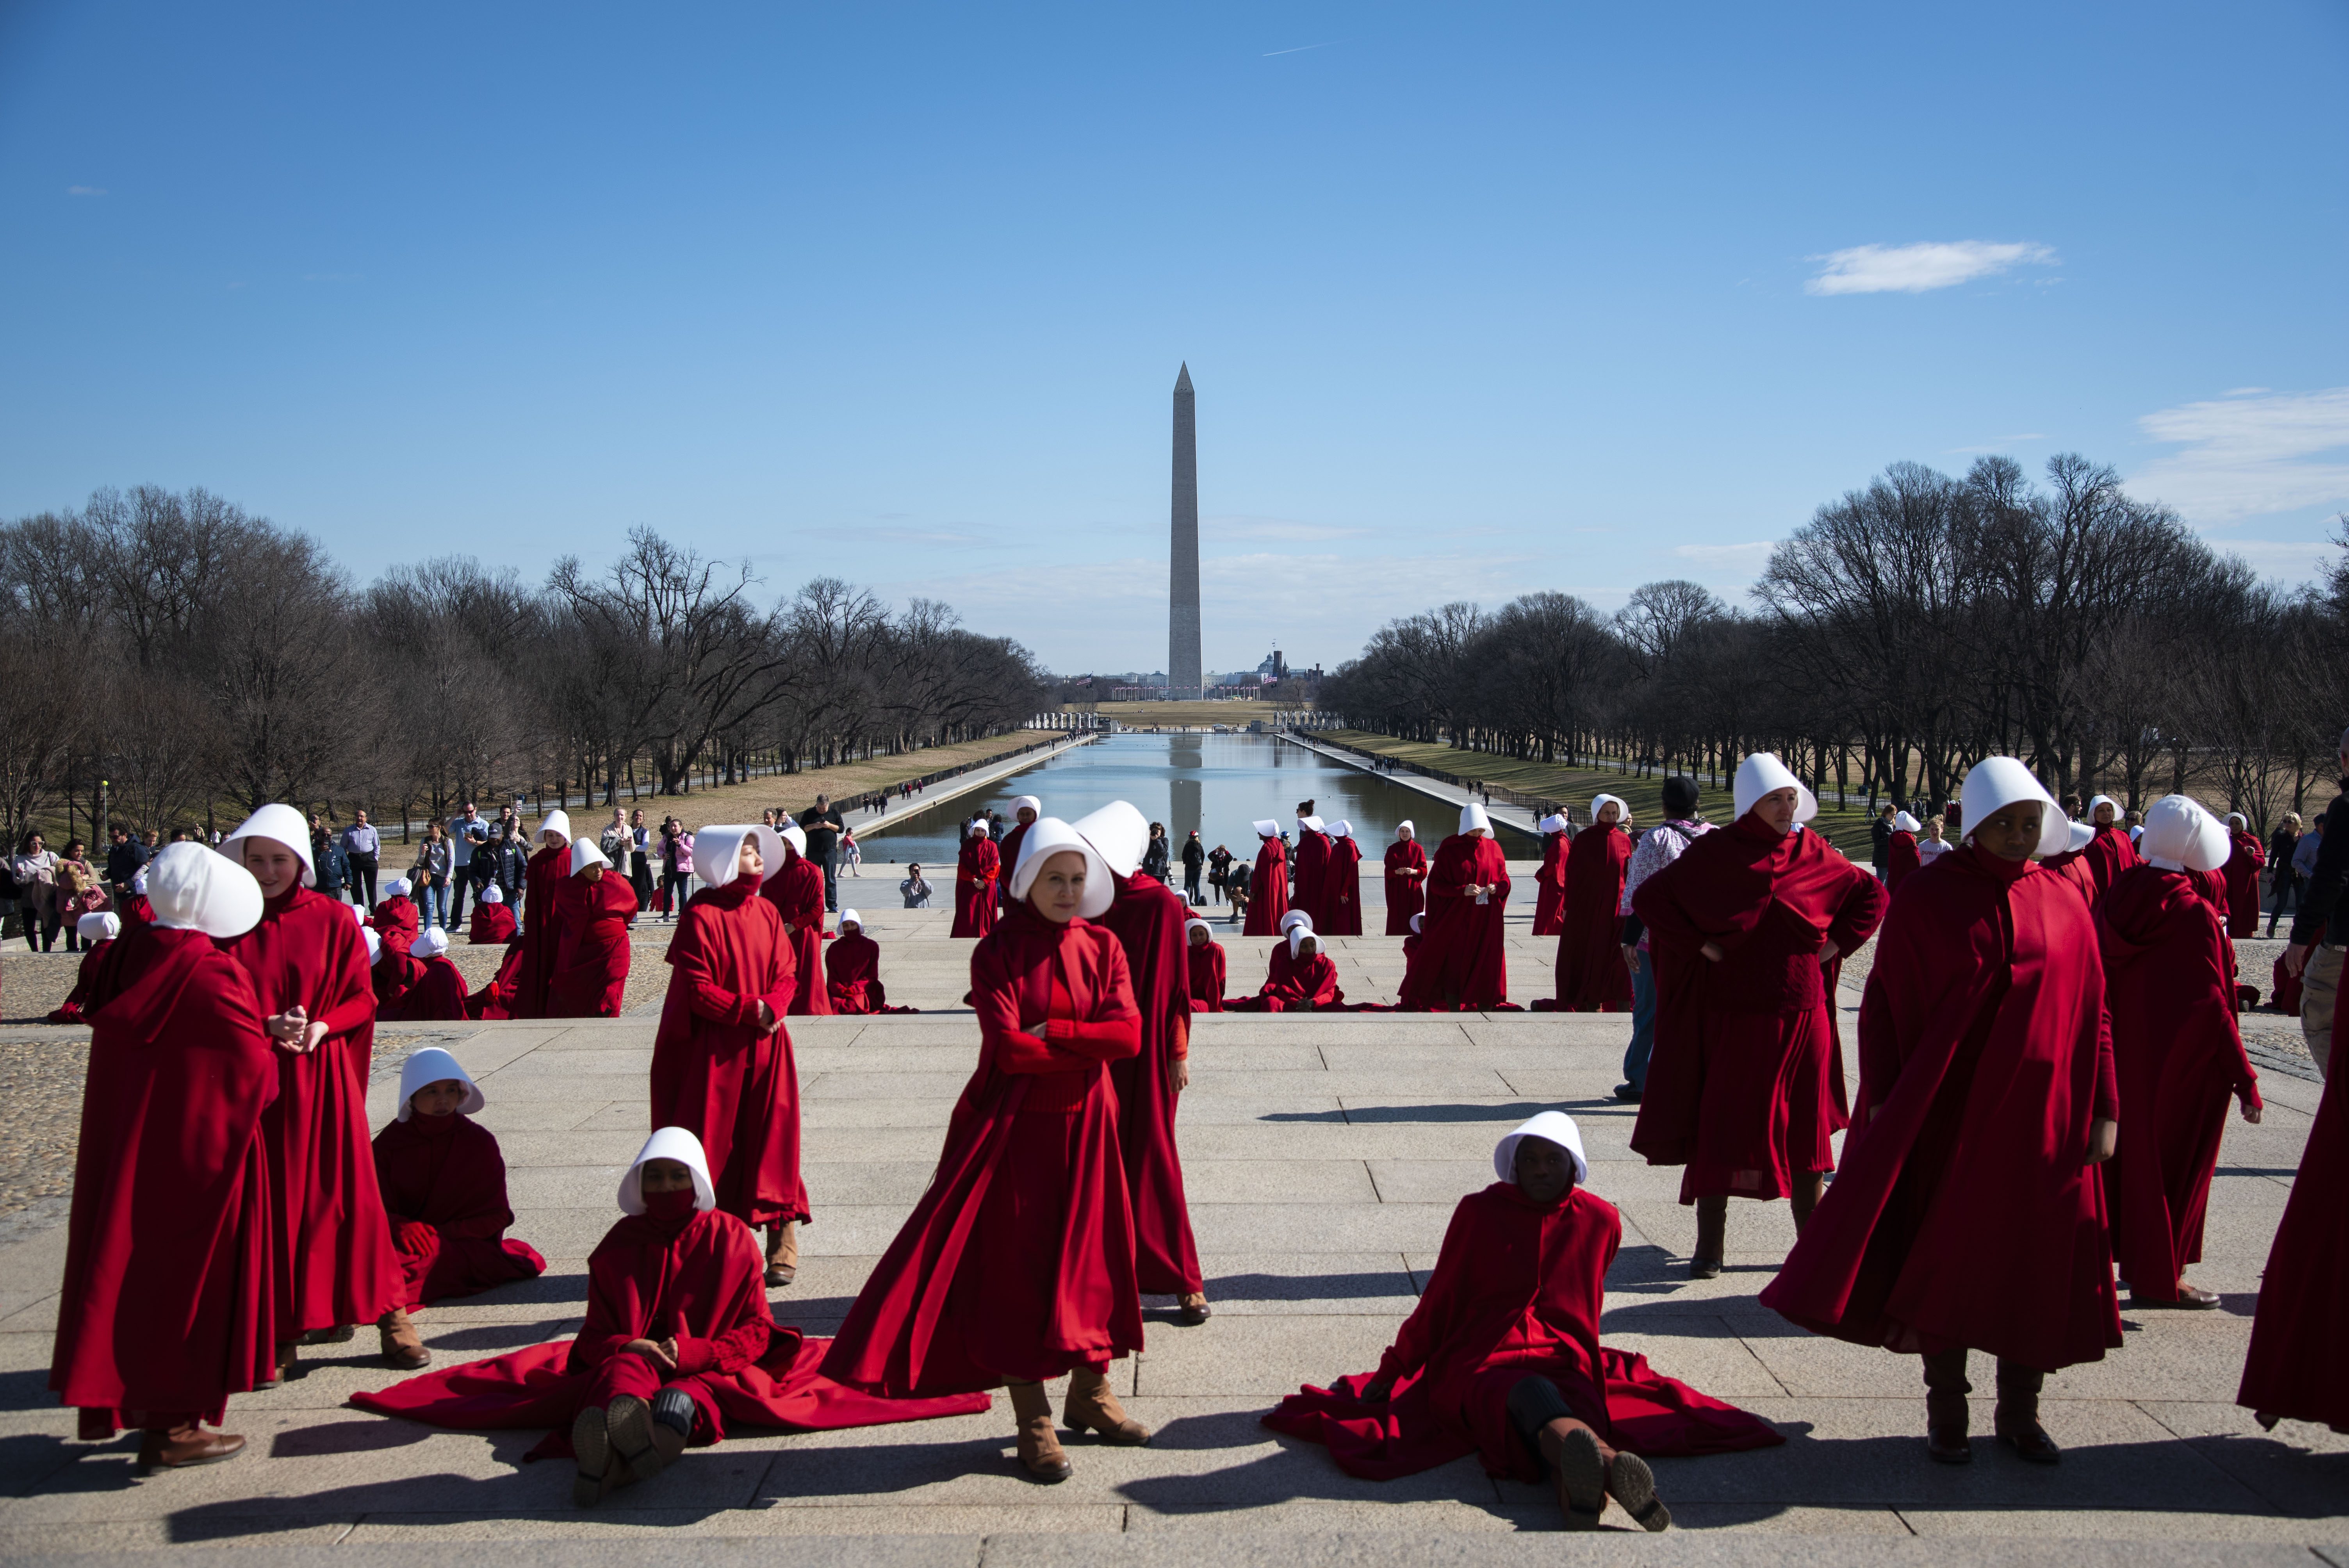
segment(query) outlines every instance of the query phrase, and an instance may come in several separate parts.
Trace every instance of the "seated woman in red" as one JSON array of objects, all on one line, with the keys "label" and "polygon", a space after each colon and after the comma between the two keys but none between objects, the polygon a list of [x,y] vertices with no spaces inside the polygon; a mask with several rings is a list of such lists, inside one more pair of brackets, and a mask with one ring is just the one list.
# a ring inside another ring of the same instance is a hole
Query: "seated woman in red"
[{"label": "seated woman in red", "polygon": [[973,951],[971,995],[980,1028],[981,1060],[954,1109],[936,1172],[916,1207],[863,1288],[824,1363],[827,1375],[848,1386],[895,1398],[1010,1387],[1022,1470],[1049,1483],[1071,1474],[1041,1380],[1071,1374],[1064,1421],[1118,1445],[1146,1443],[1149,1430],[1125,1416],[1105,1377],[1109,1360],[1141,1349],[1143,1336],[1131,1203],[1107,1063],[1139,1053],[1143,1025],[1122,943],[1092,920],[1107,911],[1116,892],[1108,862],[1064,820],[1044,817],[1030,827],[1010,882],[1011,909]]},{"label": "seated woman in red", "polygon": [[1195,1013],[1226,1011],[1226,966],[1225,951],[1213,939],[1213,928],[1206,919],[1189,919],[1185,925],[1186,958],[1191,1010]]},{"label": "seated woman in red", "polygon": [[400,1006],[409,991],[420,980],[424,967],[405,944],[396,949],[374,929],[363,928],[361,934],[367,951],[370,973],[370,986],[376,1000],[378,1017]]},{"label": "seated woman in red", "polygon": [[76,985],[65,1002],[47,1016],[51,1024],[78,1024],[86,1021],[85,1011],[92,1006],[93,988],[103,955],[120,934],[121,922],[116,914],[105,911],[82,914],[77,922],[77,933],[86,950],[78,971]]},{"label": "seated woman in red", "polygon": [[469,927],[469,944],[478,945],[505,944],[514,939],[518,927],[514,914],[505,903],[502,888],[493,882],[481,888]]},{"label": "seated woman in red", "polygon": [[447,930],[435,926],[419,933],[410,949],[408,961],[414,976],[395,998],[378,1001],[378,1018],[383,1021],[462,1021],[469,1016],[467,990],[462,975],[445,955],[448,945]]},{"label": "seated woman in red", "polygon": [[889,1006],[879,974],[879,945],[864,933],[860,914],[854,909],[843,909],[838,917],[838,935],[824,953],[825,976],[832,1011],[836,1014],[864,1015],[913,1012],[915,1008]]},{"label": "seated woman in red", "polygon": [[1774,1446],[1785,1439],[1765,1422],[1651,1370],[1643,1357],[1600,1346],[1605,1274],[1621,1243],[1617,1210],[1586,1190],[1588,1168],[1576,1123],[1561,1112],[1539,1114],[1498,1141],[1493,1156],[1497,1182],[1461,1200],[1422,1298],[1372,1376],[1343,1377],[1333,1390],[1308,1387],[1262,1418],[1274,1430],[1325,1445],[1348,1473],[1379,1480],[1427,1470],[1475,1451],[1488,1474],[1552,1480],[1568,1529],[1595,1530],[1609,1495],[1643,1529],[1661,1532],[1671,1522],[1642,1456],[1697,1455]]},{"label": "seated woman in red", "polygon": [[571,853],[572,872],[556,892],[557,955],[549,992],[549,1017],[617,1017],[630,969],[629,923],[638,912],[634,889],[624,876],[610,873],[612,866],[595,841],[584,837],[574,840]]},{"label": "seated woman in red", "polygon": [[1297,1012],[1342,1008],[1345,1005],[1333,961],[1328,957],[1306,912],[1293,909],[1282,917],[1282,933],[1287,941],[1270,953],[1268,979],[1257,995],[1227,1003],[1230,1011]]},{"label": "seated woman in red", "polygon": [[429,1302],[468,1295],[544,1273],[545,1260],[525,1243],[502,1239],[513,1218],[507,1200],[505,1169],[495,1136],[468,1118],[485,1105],[484,1096],[451,1054],[436,1047],[411,1054],[402,1065],[399,1110],[372,1142],[376,1171],[405,1282],[400,1305],[411,1311]]},{"label": "seated woman in red", "polygon": [[413,890],[413,883],[407,877],[396,876],[382,883],[382,897],[372,912],[371,923],[387,946],[404,955],[419,932],[420,926],[418,908],[409,895]]}]

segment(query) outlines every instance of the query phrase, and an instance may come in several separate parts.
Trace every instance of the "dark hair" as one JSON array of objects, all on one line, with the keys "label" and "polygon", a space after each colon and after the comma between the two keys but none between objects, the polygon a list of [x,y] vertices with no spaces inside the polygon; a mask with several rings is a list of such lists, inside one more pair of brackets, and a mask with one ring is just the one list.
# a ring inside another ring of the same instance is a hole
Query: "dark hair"
[{"label": "dark hair", "polygon": [[1668,778],[1662,785],[1662,806],[1667,815],[1674,818],[1684,819],[1693,815],[1700,798],[1699,787],[1694,778],[1682,775]]}]

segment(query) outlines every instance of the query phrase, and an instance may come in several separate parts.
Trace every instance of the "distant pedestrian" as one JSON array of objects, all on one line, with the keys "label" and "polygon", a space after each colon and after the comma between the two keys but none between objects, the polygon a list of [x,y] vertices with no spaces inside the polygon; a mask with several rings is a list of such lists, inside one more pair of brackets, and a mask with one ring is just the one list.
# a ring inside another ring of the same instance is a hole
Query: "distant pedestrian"
[{"label": "distant pedestrian", "polygon": [[468,892],[477,896],[481,887],[486,883],[490,863],[483,852],[491,841],[492,825],[480,815],[475,801],[466,800],[460,814],[449,823],[451,854],[450,893],[448,923],[452,926],[464,924]]},{"label": "distant pedestrian", "polygon": [[22,930],[31,951],[53,951],[58,925],[56,903],[57,855],[47,850],[43,837],[37,830],[26,833],[10,862],[10,871],[17,885],[17,901]]},{"label": "distant pedestrian", "polygon": [[430,929],[436,923],[445,930],[449,922],[449,891],[453,852],[449,837],[440,821],[428,822],[410,875],[416,886],[421,929]]},{"label": "distant pedestrian", "polygon": [[806,858],[821,868],[825,890],[826,911],[838,910],[837,880],[838,839],[845,828],[841,812],[830,803],[827,796],[820,793],[812,808],[799,815],[797,820],[807,840]]},{"label": "distant pedestrian", "polygon": [[2313,868],[2302,893],[2283,959],[2287,972],[2301,978],[2302,985],[2302,1028],[2304,1041],[2320,1069],[2329,1077],[2332,1028],[2347,932],[2335,918],[2345,880],[2349,882],[2349,732],[2344,732],[2337,756],[2345,789],[2330,803],[2316,830],[2321,848],[2311,857],[2304,841],[2295,852],[2295,861],[2313,857]]},{"label": "distant pedestrian", "polygon": [[2269,851],[2271,907],[2267,935],[2271,939],[2288,899],[2296,910],[2302,879],[2294,863],[2302,831],[2302,820],[2298,812],[2289,812],[2271,836]]},{"label": "distant pedestrian", "polygon": [[123,827],[116,826],[110,831],[111,841],[106,856],[105,877],[111,887],[114,902],[118,906],[128,901],[129,883],[145,863],[149,855],[132,833]]},{"label": "distant pedestrian", "polygon": [[861,879],[862,851],[852,831],[843,831],[841,842],[841,849],[843,863],[849,874]]},{"label": "distant pedestrian", "polygon": [[1210,868],[1208,882],[1214,892],[1214,900],[1218,903],[1224,902],[1230,868],[1234,858],[1226,846],[1219,842],[1216,849],[1207,855],[1207,861]]},{"label": "distant pedestrian", "polygon": [[1142,866],[1143,872],[1164,883],[1170,879],[1171,848],[1164,823],[1153,822],[1149,826],[1150,837],[1145,846]]},{"label": "distant pedestrian", "polygon": [[380,841],[378,830],[371,825],[366,810],[355,811],[353,825],[342,832],[343,846],[348,862],[352,890],[362,908],[372,908],[378,900],[378,881]]},{"label": "distant pedestrian", "polygon": [[[665,818],[660,830],[663,884],[664,918],[673,923],[681,918],[692,873],[694,840],[674,815]],[[771,810],[766,814],[771,820],[774,814]]]},{"label": "distant pedestrian", "polygon": [[933,892],[932,885],[923,877],[921,865],[916,862],[909,865],[907,877],[901,881],[899,888],[905,909],[926,909],[930,907]]},{"label": "distant pedestrian", "polygon": [[1206,852],[1197,831],[1195,828],[1189,831],[1180,857],[1185,867],[1185,892],[1187,904],[1195,906],[1203,902],[1200,887],[1202,872],[1206,860]]}]

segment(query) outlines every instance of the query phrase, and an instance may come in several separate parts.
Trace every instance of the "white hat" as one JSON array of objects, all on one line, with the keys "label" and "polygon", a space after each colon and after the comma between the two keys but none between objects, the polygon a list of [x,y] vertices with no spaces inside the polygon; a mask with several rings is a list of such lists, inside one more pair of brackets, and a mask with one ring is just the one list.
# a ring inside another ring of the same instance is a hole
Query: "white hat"
[{"label": "white hat", "polygon": [[367,913],[362,906],[356,904],[347,905],[357,924],[364,928],[367,925]]},{"label": "white hat", "polygon": [[593,839],[583,836],[573,840],[570,854],[569,872],[574,875],[592,864],[608,866],[612,864]]},{"label": "white hat", "polygon": [[1299,816],[1297,820],[1302,828],[1312,832],[1320,833],[1326,830],[1323,820],[1318,816]]},{"label": "white hat", "polygon": [[444,954],[450,945],[446,929],[439,926],[427,926],[414,940],[411,945],[411,954],[420,959],[428,959]]},{"label": "white hat", "polygon": [[1491,831],[1491,824],[1484,807],[1475,801],[1471,801],[1463,806],[1459,820],[1458,833],[1464,835],[1476,830]]},{"label": "white hat", "polygon": [[783,864],[783,840],[777,830],[761,824],[727,824],[701,828],[692,842],[691,860],[693,872],[708,888],[729,886],[740,873],[740,847],[746,839],[756,838],[763,862],[762,880]]},{"label": "white hat", "polygon": [[571,825],[566,811],[557,809],[548,812],[541,825],[536,837],[542,839],[548,834],[556,834],[567,841],[572,837]]},{"label": "white hat", "polygon": [[379,958],[383,950],[379,934],[371,928],[362,928],[362,935],[366,947],[370,966],[374,965]]},{"label": "white hat", "polygon": [[1124,800],[1115,800],[1076,820],[1071,827],[1099,851],[1114,874],[1130,878],[1139,870],[1149,842],[1149,823],[1136,807]]},{"label": "white hat", "polygon": [[1915,833],[1921,830],[1921,824],[1916,817],[1904,810],[1897,813],[1893,820],[1893,826],[1896,830]]},{"label": "white hat", "polygon": [[1213,928],[1209,922],[1204,919],[1195,917],[1186,920],[1185,943],[1187,947],[1189,933],[1194,930],[1206,931],[1213,938]]},{"label": "white hat", "polygon": [[2248,830],[2248,818],[2240,811],[2230,811],[2225,818],[2226,823],[2237,828]]},{"label": "white hat", "polygon": [[1601,793],[1593,797],[1589,819],[1594,825],[1598,822],[1601,809],[1609,802],[1613,802],[1619,810],[1619,820],[1628,820],[1632,813],[1629,803],[1616,795]]},{"label": "white hat", "polygon": [[2146,810],[2139,847],[2151,863],[2165,870],[2207,872],[2218,870],[2230,857],[2232,845],[2224,826],[2198,802],[2186,796],[2172,794],[2153,802]]},{"label": "white hat", "polygon": [[454,1056],[443,1048],[429,1047],[414,1051],[402,1064],[399,1089],[399,1104],[395,1119],[405,1122],[410,1119],[413,1095],[431,1084],[450,1080],[462,1081],[467,1087],[467,1093],[458,1108],[459,1114],[471,1114],[481,1110],[486,1103],[483,1094]]},{"label": "white hat", "polygon": [[264,900],[258,882],[241,864],[202,844],[183,842],[164,847],[149,865],[152,923],[167,929],[195,929],[222,941],[240,935],[256,926],[264,913]]},{"label": "white hat", "polygon": [[1019,855],[1010,879],[1008,894],[1015,901],[1025,901],[1044,861],[1053,854],[1071,850],[1081,853],[1086,863],[1085,887],[1077,913],[1080,917],[1092,919],[1107,911],[1116,895],[1110,867],[1099,850],[1065,820],[1046,817],[1030,825],[1022,841]]},{"label": "white hat", "polygon": [[1287,933],[1288,944],[1292,959],[1300,956],[1303,943],[1308,940],[1315,942],[1319,951],[1326,952],[1326,944],[1310,924],[1308,923],[1289,927]]},{"label": "white hat", "polygon": [[406,876],[395,876],[384,882],[381,890],[384,897],[407,896],[413,889],[413,882]]},{"label": "white hat", "polygon": [[77,936],[85,943],[111,941],[119,937],[120,930],[120,921],[115,913],[109,912],[94,912],[82,914],[76,923]]},{"label": "white hat", "polygon": [[657,1130],[648,1138],[622,1178],[617,1190],[617,1205],[628,1215],[641,1215],[647,1211],[641,1190],[641,1167],[649,1161],[661,1158],[683,1163],[692,1171],[697,1211],[708,1212],[715,1208],[715,1193],[703,1145],[692,1130],[673,1126]]},{"label": "white hat", "polygon": [[1341,820],[1331,825],[1327,830],[1333,839],[1350,839],[1353,836],[1350,821]]},{"label": "white hat", "polygon": [[[806,851],[806,838],[804,830],[795,822],[786,819],[782,824],[772,830],[793,854],[804,858]],[[771,880],[782,867],[785,857],[779,856],[769,866],[762,882]],[[698,836],[695,841],[698,853]]]},{"label": "white hat", "polygon": [[1588,1181],[1588,1165],[1577,1123],[1562,1111],[1545,1111],[1525,1122],[1497,1142],[1494,1151],[1494,1167],[1500,1181],[1515,1181],[1515,1157],[1519,1142],[1527,1136],[1537,1137],[1566,1149],[1573,1159],[1578,1184]]},{"label": "white hat", "polygon": [[1037,797],[1030,795],[1023,795],[1015,798],[1010,803],[1010,810],[1015,819],[1019,810],[1024,809],[1034,810],[1040,818],[1042,814],[1040,799]]},{"label": "white hat", "polygon": [[1415,934],[1421,934],[1424,918],[1424,912],[1413,913],[1410,918],[1409,923],[1412,933]]},{"label": "white hat", "polygon": [[991,836],[991,829],[988,819],[982,816],[974,818],[969,824],[969,830],[972,834],[983,838]]},{"label": "white hat", "polygon": [[1543,817],[1537,823],[1537,830],[1545,835],[1561,831],[1568,825],[1567,818],[1561,814],[1553,813]]},{"label": "white hat", "polygon": [[2069,851],[2075,851],[2085,849],[2095,840],[2095,830],[2089,823],[2075,820],[2069,823]]},{"label": "white hat", "polygon": [[857,925],[861,931],[862,922],[860,913],[854,909],[844,908],[839,912],[836,920],[838,928],[844,931],[847,926],[853,924]]},{"label": "white hat", "polygon": [[300,885],[315,888],[316,881],[307,827],[295,809],[282,803],[270,803],[258,809],[222,842],[220,851],[242,865],[243,854],[237,843],[246,837],[264,837],[285,845],[300,858],[304,868]]},{"label": "white hat", "polygon": [[2101,805],[2110,805],[2115,811],[2116,825],[2125,817],[2126,809],[2119,800],[2108,795],[2099,794],[2093,797],[2086,805],[2085,815],[2089,821],[2094,824],[2097,808]]},{"label": "white hat", "polygon": [[1404,833],[1412,833],[1415,839],[1415,829],[1412,820],[1404,820],[1398,823],[1397,828],[1398,839]]},{"label": "white hat", "polygon": [[1733,781],[1734,817],[1743,818],[1764,796],[1790,787],[1796,790],[1795,822],[1806,822],[1816,816],[1819,806],[1812,791],[1792,774],[1775,753],[1762,752],[1751,754],[1741,762]]},{"label": "white hat", "polygon": [[491,904],[502,903],[504,897],[501,886],[494,882],[484,886],[478,896],[477,903]]},{"label": "white hat", "polygon": [[1967,777],[1961,789],[1961,815],[1970,835],[1991,817],[2009,805],[2032,800],[2043,802],[2046,809],[2036,854],[2064,853],[2072,845],[2069,820],[2053,797],[2021,761],[2010,757],[1992,757],[1979,762]]},{"label": "white hat", "polygon": [[1280,826],[1277,820],[1258,820],[1253,823],[1255,831],[1262,838],[1278,838],[1281,831]]},{"label": "white hat", "polygon": [[1290,909],[1281,916],[1278,925],[1278,934],[1285,935],[1295,926],[1301,923],[1310,929],[1313,923],[1309,913],[1301,909]]}]

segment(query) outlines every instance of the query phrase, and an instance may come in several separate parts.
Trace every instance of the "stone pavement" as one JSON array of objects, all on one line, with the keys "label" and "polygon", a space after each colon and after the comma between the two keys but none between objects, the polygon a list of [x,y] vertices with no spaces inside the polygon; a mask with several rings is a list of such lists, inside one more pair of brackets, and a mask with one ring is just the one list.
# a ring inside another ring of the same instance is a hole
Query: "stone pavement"
[{"label": "stone pavement", "polygon": [[[64,1230],[52,1227],[0,1252],[0,1555],[326,1545],[415,1568],[479,1541],[590,1565],[690,1534],[696,1560],[787,1549],[832,1563],[1444,1563],[1584,1562],[1597,1549],[1705,1565],[1795,1551],[1811,1565],[1987,1560],[2033,1563],[2313,1562],[2348,1565],[2349,1440],[2293,1423],[2266,1436],[2232,1402],[2262,1262],[2318,1097],[2315,1083],[2271,1073],[2264,1124],[2230,1122],[2199,1280],[2226,1297],[2216,1314],[2128,1313],[2126,1348],[2050,1379],[2047,1425],[2068,1452],[2059,1469],[2029,1468],[1986,1441],[1965,1470],[1927,1463],[1916,1363],[1798,1332],[1754,1300],[1792,1239],[1784,1204],[1734,1208],[1728,1269],[1710,1283],[1685,1278],[1693,1212],[1676,1202],[1678,1176],[1629,1156],[1631,1112],[1611,1101],[1626,1019],[1507,1014],[1202,1018],[1180,1132],[1215,1318],[1186,1329],[1154,1301],[1145,1351],[1115,1368],[1123,1397],[1159,1435],[1142,1450],[1073,1444],[1074,1479],[1039,1488],[1012,1470],[1008,1412],[864,1431],[738,1435],[593,1512],[569,1507],[567,1466],[519,1464],[538,1434],[443,1432],[347,1408],[348,1394],[391,1381],[361,1341],[307,1352],[304,1377],[231,1407],[253,1450],[226,1466],[135,1480],[129,1441],[80,1445],[45,1386]],[[1774,1450],[1656,1465],[1681,1528],[1670,1536],[1564,1541],[1542,1491],[1485,1477],[1472,1459],[1385,1485],[1348,1479],[1316,1448],[1273,1437],[1257,1418],[1282,1393],[1372,1366],[1426,1277],[1454,1201],[1490,1180],[1490,1144],[1521,1118],[1560,1106],[1582,1120],[1597,1190],[1624,1211],[1624,1247],[1610,1277],[1606,1339],[1775,1422],[1790,1440]],[[587,1253],[615,1217],[614,1183],[645,1134],[651,1016],[385,1030],[370,1113],[388,1118],[398,1058],[424,1037],[450,1044],[481,1078],[511,1167],[516,1230],[550,1257],[547,1276],[419,1315],[441,1365],[567,1336],[577,1326]],[[977,1042],[967,1011],[794,1021],[815,1222],[799,1283],[772,1295],[780,1320],[829,1333],[926,1182]],[[956,1009],[970,944],[946,937],[947,912],[868,911],[895,999]],[[1336,938],[1350,995],[1389,997],[1401,966],[1395,941]],[[1519,996],[1546,992],[1549,940],[1513,936]],[[1235,990],[1252,990],[1269,941],[1229,939]]]}]

